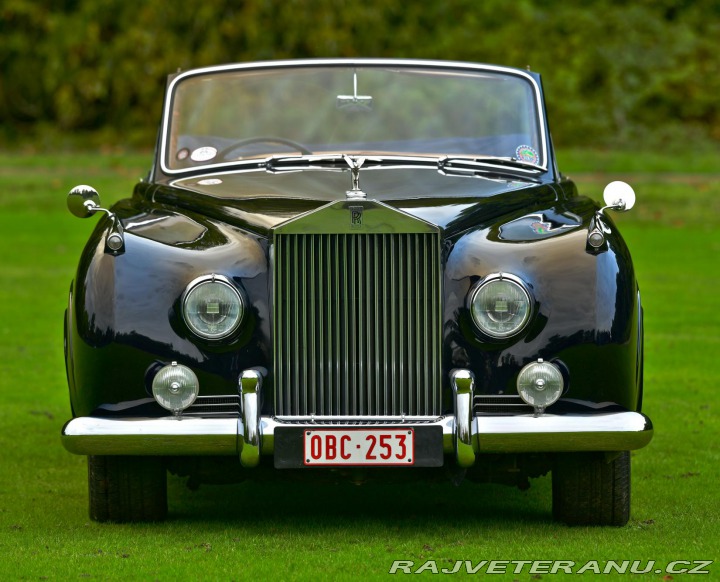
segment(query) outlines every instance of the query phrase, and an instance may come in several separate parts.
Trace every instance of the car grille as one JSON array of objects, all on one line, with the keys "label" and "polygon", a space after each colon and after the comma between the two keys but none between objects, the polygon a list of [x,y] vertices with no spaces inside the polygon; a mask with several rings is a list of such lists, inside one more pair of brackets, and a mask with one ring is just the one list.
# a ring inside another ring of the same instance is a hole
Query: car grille
[{"label": "car grille", "polygon": [[439,238],[437,233],[395,234],[276,234],[274,256],[275,323],[275,414],[281,417],[344,417],[436,416],[441,414],[441,383],[440,360],[441,316]]}]

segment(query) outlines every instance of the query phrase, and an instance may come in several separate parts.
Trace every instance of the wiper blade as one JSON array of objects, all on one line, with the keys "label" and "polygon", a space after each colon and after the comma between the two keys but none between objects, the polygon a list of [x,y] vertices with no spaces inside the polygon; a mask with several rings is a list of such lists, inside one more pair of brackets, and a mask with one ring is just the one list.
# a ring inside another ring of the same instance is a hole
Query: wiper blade
[{"label": "wiper blade", "polygon": [[[326,154],[291,156],[275,156],[267,159],[264,164],[265,170],[272,173],[299,171],[310,169],[320,169],[334,171],[346,171],[352,169],[347,160],[347,154],[342,154]],[[382,158],[366,157],[369,162],[381,162]]]},{"label": "wiper blade", "polygon": [[329,155],[272,156],[264,161],[264,168],[269,171],[283,170],[304,169],[311,168],[316,166],[326,168],[329,166],[340,165],[347,167],[342,154],[333,154]]},{"label": "wiper blade", "polygon": [[520,161],[513,158],[489,157],[478,157],[474,158],[460,157],[446,157],[437,160],[438,172],[445,174],[466,175],[471,174],[493,179],[517,179],[525,181],[540,182],[540,176],[545,170],[538,166]]},{"label": "wiper blade", "polygon": [[542,167],[512,158],[496,157],[491,156],[470,158],[464,157],[451,157],[447,156],[438,160],[438,165],[439,169],[452,168],[466,168],[470,169],[479,168],[479,169],[488,168],[497,169],[497,167],[511,169],[529,175],[538,175],[546,170]]},{"label": "wiper blade", "polygon": [[318,169],[342,171],[348,171],[353,167],[348,160],[362,160],[362,168],[386,166],[431,165],[436,163],[435,158],[395,155],[384,156],[338,153],[336,154],[326,154],[291,156],[274,156],[263,161],[263,165],[266,171],[274,173],[306,170],[311,169]]}]

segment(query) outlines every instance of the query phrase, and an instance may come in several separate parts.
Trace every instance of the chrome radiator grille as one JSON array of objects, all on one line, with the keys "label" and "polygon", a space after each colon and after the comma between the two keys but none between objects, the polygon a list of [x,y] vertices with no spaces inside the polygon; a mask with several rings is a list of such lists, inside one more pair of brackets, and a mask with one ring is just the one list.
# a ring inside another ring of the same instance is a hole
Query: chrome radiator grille
[{"label": "chrome radiator grille", "polygon": [[439,234],[279,234],[275,236],[274,273],[275,320],[275,413],[279,416],[428,416],[441,414],[441,383],[440,360],[441,316]]}]

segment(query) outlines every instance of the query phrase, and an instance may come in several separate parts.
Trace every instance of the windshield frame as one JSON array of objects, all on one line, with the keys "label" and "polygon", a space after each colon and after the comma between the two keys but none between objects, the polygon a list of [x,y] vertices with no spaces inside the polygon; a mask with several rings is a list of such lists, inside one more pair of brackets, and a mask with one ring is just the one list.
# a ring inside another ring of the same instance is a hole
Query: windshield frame
[{"label": "windshield frame", "polygon": [[[350,68],[355,67],[400,68],[415,69],[420,68],[461,72],[494,73],[519,77],[530,84],[535,101],[536,124],[540,142],[540,158],[542,162],[533,167],[546,173],[552,165],[543,95],[537,76],[529,72],[509,67],[462,62],[408,59],[303,59],[301,60],[269,61],[215,66],[189,70],[178,74],[170,78],[166,92],[156,165],[164,175],[178,177],[209,173],[216,173],[232,168],[247,166],[262,168],[265,160],[261,158],[239,160],[207,164],[181,168],[170,168],[168,161],[172,117],[176,90],[180,83],[190,78],[221,74],[226,72],[257,71],[290,68],[312,68],[327,67]],[[406,157],[400,151],[388,158]],[[427,155],[429,161],[437,158]]]}]

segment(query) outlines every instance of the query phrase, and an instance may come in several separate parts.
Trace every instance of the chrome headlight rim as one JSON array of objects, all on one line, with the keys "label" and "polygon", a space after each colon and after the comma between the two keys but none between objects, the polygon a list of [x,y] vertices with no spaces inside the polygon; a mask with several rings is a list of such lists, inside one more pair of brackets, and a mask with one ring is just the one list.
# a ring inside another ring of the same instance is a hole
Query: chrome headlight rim
[{"label": "chrome headlight rim", "polygon": [[[502,341],[515,338],[521,334],[528,328],[536,309],[536,304],[535,299],[527,283],[520,277],[511,273],[499,272],[497,273],[492,273],[482,278],[473,285],[467,297],[467,307],[476,330],[488,338],[497,341]],[[476,299],[481,290],[487,286],[498,281],[506,281],[515,285],[521,292],[524,296],[527,302],[527,309],[525,314],[520,323],[513,329],[506,332],[499,332],[489,329],[485,326],[477,318],[473,306]]]},{"label": "chrome headlight rim", "polygon": [[[247,303],[243,292],[228,277],[213,273],[195,278],[187,285],[181,297],[180,305],[183,322],[193,335],[201,339],[208,341],[213,341],[224,340],[230,337],[238,331],[245,317],[246,307]],[[193,292],[197,291],[200,287],[209,283],[214,283],[223,285],[230,291],[237,302],[238,306],[238,315],[229,327],[218,333],[209,333],[196,326],[190,319],[188,304],[192,296]]]}]

